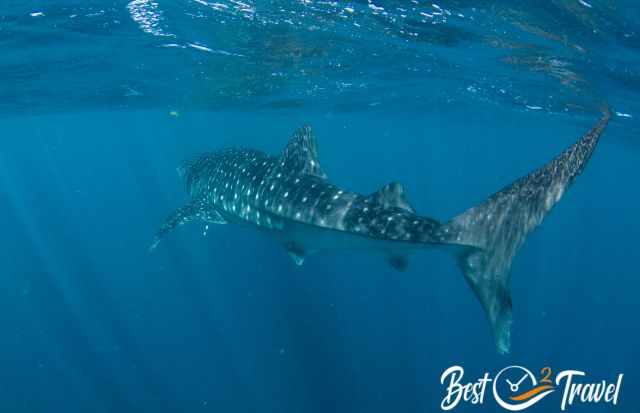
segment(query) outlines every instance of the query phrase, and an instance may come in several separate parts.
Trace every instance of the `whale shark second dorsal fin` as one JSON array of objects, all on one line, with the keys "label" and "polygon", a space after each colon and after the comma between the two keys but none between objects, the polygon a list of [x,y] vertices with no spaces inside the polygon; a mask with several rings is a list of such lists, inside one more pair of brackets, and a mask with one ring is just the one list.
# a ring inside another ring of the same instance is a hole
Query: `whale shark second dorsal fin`
[{"label": "whale shark second dorsal fin", "polygon": [[370,199],[386,208],[394,207],[403,209],[411,213],[415,213],[415,211],[406,198],[403,186],[397,182],[391,182],[369,196]]},{"label": "whale shark second dorsal fin", "polygon": [[320,166],[318,159],[316,143],[311,127],[307,125],[295,131],[294,134],[287,145],[282,155],[281,160],[282,167],[298,171],[299,173],[313,175],[326,179],[326,175]]}]

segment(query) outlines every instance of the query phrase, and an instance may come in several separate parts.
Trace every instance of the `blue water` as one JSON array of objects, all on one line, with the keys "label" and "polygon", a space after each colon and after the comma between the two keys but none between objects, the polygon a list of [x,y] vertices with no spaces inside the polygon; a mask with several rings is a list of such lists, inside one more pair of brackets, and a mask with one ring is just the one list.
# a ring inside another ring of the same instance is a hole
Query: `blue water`
[{"label": "blue water", "polygon": [[[439,377],[449,365],[463,365],[469,380],[516,363],[537,372],[543,367],[584,370],[592,382],[625,374],[618,405],[575,403],[568,412],[640,412],[638,305],[639,172],[640,8],[632,1],[481,2],[419,2],[170,1],[64,1],[4,2],[0,7],[0,135],[0,279],[0,412],[438,412],[445,392]],[[168,213],[187,201],[175,167],[186,157],[228,146],[248,146],[278,154],[295,128],[305,123],[313,125],[324,170],[336,184],[366,194],[393,180],[402,182],[415,209],[422,214],[445,221],[554,157],[594,125],[604,100],[617,112],[585,172],[540,227],[530,235],[511,268],[514,315],[512,354],[497,355],[483,311],[450,256],[427,252],[412,256],[408,272],[396,273],[381,256],[350,253],[310,256],[303,267],[295,267],[281,246],[263,234],[232,225],[209,227],[195,222],[176,231],[151,255],[147,250],[154,233]],[[455,411],[504,411],[487,394],[484,406],[460,405]],[[527,411],[559,411],[560,395],[556,393]]]}]

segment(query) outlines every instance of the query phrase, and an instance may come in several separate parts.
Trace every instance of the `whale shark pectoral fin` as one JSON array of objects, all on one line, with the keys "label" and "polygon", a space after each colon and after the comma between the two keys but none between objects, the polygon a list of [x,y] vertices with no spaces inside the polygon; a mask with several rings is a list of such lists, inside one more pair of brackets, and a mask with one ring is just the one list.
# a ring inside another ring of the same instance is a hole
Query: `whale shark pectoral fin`
[{"label": "whale shark pectoral fin", "polygon": [[386,208],[393,207],[400,208],[412,213],[415,213],[415,211],[406,198],[403,186],[397,182],[393,182],[386,185],[376,192],[369,196],[370,199]]},{"label": "whale shark pectoral fin", "polygon": [[303,265],[306,255],[304,248],[300,245],[294,242],[288,242],[283,245],[296,265],[300,266]]},{"label": "whale shark pectoral fin", "polygon": [[302,174],[307,174],[316,176],[322,178],[326,178],[326,175],[320,166],[318,159],[316,142],[310,126],[304,126],[298,129],[290,140],[281,157],[281,165],[286,168],[297,171]]},{"label": "whale shark pectoral fin", "polygon": [[195,200],[190,203],[174,211],[172,214],[168,216],[163,224],[156,234],[153,242],[149,249],[150,251],[154,250],[162,239],[170,232],[179,226],[186,224],[194,219],[199,218],[211,223],[224,224],[227,222],[215,209],[207,208],[202,200]]},{"label": "whale shark pectoral fin", "polygon": [[408,268],[409,263],[408,258],[408,256],[404,255],[392,255],[387,258],[387,262],[396,270],[401,272],[405,272]]},{"label": "whale shark pectoral fin", "polygon": [[209,210],[207,210],[200,213],[197,215],[200,217],[205,221],[209,223],[216,224],[227,224],[228,222],[217,210],[213,209]]},{"label": "whale shark pectoral fin", "polygon": [[194,203],[190,203],[176,210],[167,217],[165,221],[156,234],[153,243],[148,250],[153,251],[164,237],[170,232],[179,226],[183,225],[197,217],[198,213],[198,209]]}]

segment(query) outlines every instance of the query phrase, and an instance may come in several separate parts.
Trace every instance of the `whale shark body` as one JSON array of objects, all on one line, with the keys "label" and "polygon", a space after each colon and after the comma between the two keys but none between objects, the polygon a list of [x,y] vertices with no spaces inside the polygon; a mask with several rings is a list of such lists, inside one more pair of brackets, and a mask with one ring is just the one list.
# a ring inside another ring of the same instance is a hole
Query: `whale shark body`
[{"label": "whale shark body", "polygon": [[513,259],[529,232],[539,225],[587,164],[610,118],[609,110],[605,110],[601,119],[589,132],[549,163],[509,185],[480,204],[445,223],[417,214],[405,196],[403,188],[399,183],[390,183],[371,195],[363,195],[340,188],[329,181],[318,160],[316,143],[310,127],[305,126],[295,132],[282,154],[273,156],[252,149],[229,149],[203,155],[184,163],[177,169],[192,200],[171,214],[157,233],[151,248],[155,249],[162,238],[176,227],[196,219],[215,224],[237,223],[250,225],[273,234],[297,264],[302,265],[306,257],[314,252],[339,249],[365,249],[383,253],[394,268],[404,271],[408,264],[407,257],[410,253],[427,248],[442,248],[451,251],[483,308],[490,323],[498,351],[503,354],[509,351],[512,314],[509,271]]}]

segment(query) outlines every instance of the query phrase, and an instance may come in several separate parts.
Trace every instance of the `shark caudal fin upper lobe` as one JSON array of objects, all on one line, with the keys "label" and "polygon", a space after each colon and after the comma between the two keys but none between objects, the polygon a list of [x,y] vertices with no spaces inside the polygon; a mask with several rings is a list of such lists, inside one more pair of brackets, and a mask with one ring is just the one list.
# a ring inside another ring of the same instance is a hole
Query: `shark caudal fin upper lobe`
[{"label": "shark caudal fin upper lobe", "polygon": [[510,347],[510,329],[512,314],[509,271],[513,259],[530,231],[539,225],[579,174],[583,171],[595,148],[610,118],[609,108],[605,108],[601,119],[587,134],[557,157],[543,167],[516,181],[490,197],[485,202],[466,211],[442,226],[448,242],[469,246],[459,257],[459,264],[472,289],[482,304],[492,328],[498,351],[506,354]]}]

